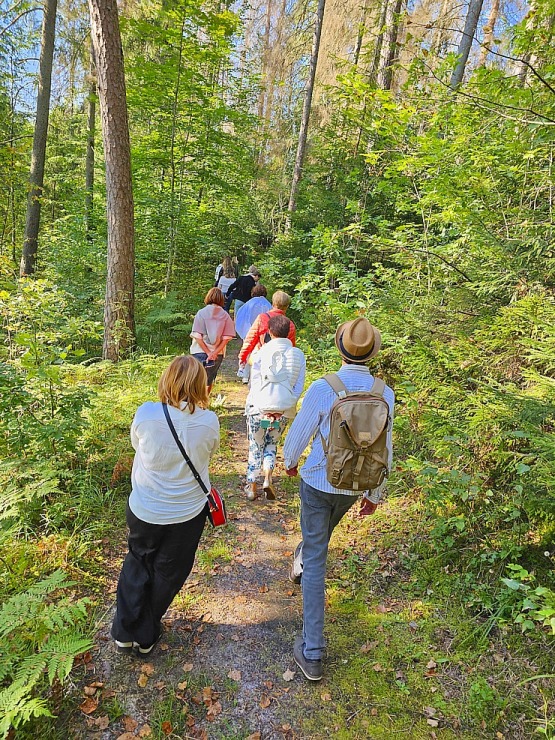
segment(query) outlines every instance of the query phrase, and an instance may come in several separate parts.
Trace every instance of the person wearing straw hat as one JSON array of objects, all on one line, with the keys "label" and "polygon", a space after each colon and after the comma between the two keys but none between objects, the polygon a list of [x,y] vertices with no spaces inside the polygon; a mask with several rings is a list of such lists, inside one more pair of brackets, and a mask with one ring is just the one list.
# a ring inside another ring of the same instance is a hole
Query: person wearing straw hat
[{"label": "person wearing straw hat", "polygon": [[[292,423],[284,445],[283,455],[287,474],[296,477],[299,459],[312,440],[311,450],[300,472],[301,525],[302,541],[296,549],[290,579],[302,585],[303,601],[303,634],[296,638],[293,658],[307,679],[317,681],[323,677],[322,662],[325,651],[324,628],[325,582],[328,546],[333,530],[355,502],[362,491],[339,490],[329,483],[326,470],[326,452],[330,429],[330,412],[338,395],[327,379],[321,378],[311,384],[305,396],[300,410]],[[381,333],[363,316],[339,325],[335,337],[335,345],[343,363],[335,374],[348,393],[371,392],[376,381],[366,364],[377,355],[381,346]],[[381,394],[389,409],[386,442],[390,470],[392,459],[392,427],[394,403],[394,391],[380,380],[378,385],[385,386]],[[370,492],[366,492],[375,508],[383,489],[384,484]]]}]

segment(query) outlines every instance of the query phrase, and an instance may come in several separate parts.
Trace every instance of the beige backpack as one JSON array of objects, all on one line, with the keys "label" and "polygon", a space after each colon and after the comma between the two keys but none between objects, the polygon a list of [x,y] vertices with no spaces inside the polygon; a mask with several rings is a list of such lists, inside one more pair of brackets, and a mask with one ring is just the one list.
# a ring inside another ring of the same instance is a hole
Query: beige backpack
[{"label": "beige backpack", "polygon": [[389,473],[388,466],[389,457],[386,442],[387,431],[390,419],[389,407],[383,396],[385,385],[383,380],[375,378],[371,391],[360,391],[349,393],[337,374],[328,374],[323,377],[338,396],[330,410],[330,431],[327,443],[322,435],[322,445],[327,458],[326,472],[328,481],[333,487],[341,490],[360,491],[372,490],[380,486]]}]

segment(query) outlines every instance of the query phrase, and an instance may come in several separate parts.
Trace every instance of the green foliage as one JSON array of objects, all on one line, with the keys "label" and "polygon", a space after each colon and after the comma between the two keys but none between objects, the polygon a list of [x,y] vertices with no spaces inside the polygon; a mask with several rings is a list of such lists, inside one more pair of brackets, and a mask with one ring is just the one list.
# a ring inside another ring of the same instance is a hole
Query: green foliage
[{"label": "green foliage", "polygon": [[75,657],[91,647],[91,640],[82,634],[81,627],[87,616],[88,599],[75,600],[63,593],[74,584],[59,570],[26,590],[11,597],[0,606],[0,680],[3,686],[0,690],[0,736],[5,739],[11,727],[16,728],[29,721],[31,717],[52,716],[44,699],[35,698],[36,693],[42,689],[45,683],[51,685],[56,681],[63,683],[71,671]]}]

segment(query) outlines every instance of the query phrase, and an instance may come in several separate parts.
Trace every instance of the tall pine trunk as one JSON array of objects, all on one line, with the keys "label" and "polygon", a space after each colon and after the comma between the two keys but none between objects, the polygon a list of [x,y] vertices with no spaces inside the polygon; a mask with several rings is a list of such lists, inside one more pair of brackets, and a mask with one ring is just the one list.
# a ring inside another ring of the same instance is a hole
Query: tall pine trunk
[{"label": "tall pine trunk", "polygon": [[461,85],[473,40],[476,33],[478,23],[483,4],[483,0],[470,0],[470,2],[460,43],[457,52],[458,60],[450,81],[450,85],[451,89],[455,90]]},{"label": "tall pine trunk", "polygon": [[492,0],[492,3],[486,26],[484,29],[484,36],[478,66],[484,66],[494,38],[495,26],[497,21],[500,5],[500,0]]},{"label": "tall pine trunk", "polygon": [[42,33],[36,113],[32,152],[27,205],[25,233],[20,269],[20,275],[32,275],[35,271],[38,246],[38,239],[44,178],[45,161],[49,116],[51,89],[51,81],[54,47],[57,0],[45,0]]},{"label": "tall pine trunk", "polygon": [[107,224],[108,230],[106,299],[105,297],[103,355],[105,359],[118,360],[124,357],[134,344],[134,215],[131,170],[130,147],[123,59],[117,4],[114,0],[89,0],[91,23],[91,34],[96,58],[98,95],[100,104],[106,171]]},{"label": "tall pine trunk", "polygon": [[296,157],[293,174],[285,226],[286,232],[291,227],[291,217],[296,208],[298,189],[302,174],[306,148],[307,136],[315,78],[320,45],[320,41],[325,7],[325,0],[319,0],[316,17],[309,71],[309,76],[306,87]]},{"label": "tall pine trunk", "polygon": [[88,241],[92,241],[94,233],[93,208],[94,184],[95,135],[96,111],[96,97],[97,93],[96,84],[96,67],[94,59],[94,50],[91,43],[90,74],[91,78],[89,86],[88,105],[88,118],[87,141],[86,159],[85,168],[85,214],[86,236]]},{"label": "tall pine trunk", "polygon": [[386,35],[387,43],[384,50],[382,67],[380,71],[378,85],[385,90],[391,90],[393,79],[393,66],[397,59],[401,21],[402,0],[392,0],[392,4],[388,8],[386,23],[387,30]]}]

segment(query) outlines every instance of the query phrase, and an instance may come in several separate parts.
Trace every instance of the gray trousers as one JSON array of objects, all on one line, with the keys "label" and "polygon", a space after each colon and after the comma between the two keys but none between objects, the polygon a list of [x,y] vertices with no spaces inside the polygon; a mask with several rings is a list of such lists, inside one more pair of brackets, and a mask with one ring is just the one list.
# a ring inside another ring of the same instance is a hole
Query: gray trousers
[{"label": "gray trousers", "polygon": [[328,546],[333,530],[345,514],[357,500],[358,496],[327,493],[314,488],[301,479],[300,488],[301,510],[301,526],[303,541],[302,553],[303,561],[302,580],[303,606],[303,628],[304,654],[307,659],[319,660],[323,657],[325,646],[324,634],[325,582]]}]

